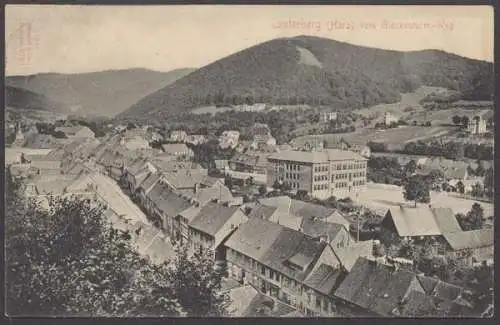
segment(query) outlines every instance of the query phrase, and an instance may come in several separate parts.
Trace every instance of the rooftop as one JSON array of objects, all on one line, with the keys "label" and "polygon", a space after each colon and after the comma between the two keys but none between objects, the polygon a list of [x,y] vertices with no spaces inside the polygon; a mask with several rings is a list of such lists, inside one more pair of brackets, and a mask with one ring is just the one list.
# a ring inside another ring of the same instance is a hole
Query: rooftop
[{"label": "rooftop", "polygon": [[230,219],[239,209],[239,207],[227,207],[220,204],[214,203],[210,202],[212,203],[208,203],[202,207],[196,217],[189,223],[189,227],[193,228],[197,230],[212,236],[215,236],[218,232]]},{"label": "rooftop", "polygon": [[433,236],[451,232],[460,232],[461,229],[459,224],[450,208],[434,208],[427,206],[407,207],[401,206],[399,207],[391,208],[388,212],[391,216],[399,236],[403,237],[422,236]]},{"label": "rooftop", "polygon": [[332,149],[326,149],[321,151],[283,151],[271,155],[267,158],[270,159],[292,161],[307,163],[325,163],[331,161],[358,160],[367,160],[359,155],[353,152],[344,150]]},{"label": "rooftop", "polygon": [[478,230],[464,231],[460,232],[448,233],[443,234],[444,238],[452,248],[454,250],[471,249],[475,249],[489,246],[493,246],[494,242],[494,229],[480,229]]}]

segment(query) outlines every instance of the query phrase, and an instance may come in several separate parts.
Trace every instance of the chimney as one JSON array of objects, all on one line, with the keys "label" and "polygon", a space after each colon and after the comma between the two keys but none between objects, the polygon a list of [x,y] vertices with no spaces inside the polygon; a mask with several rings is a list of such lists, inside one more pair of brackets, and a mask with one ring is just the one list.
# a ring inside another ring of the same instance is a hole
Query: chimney
[{"label": "chimney", "polygon": [[321,235],[320,238],[320,242],[324,242],[328,243],[330,242],[329,237],[329,235],[327,234],[323,234],[325,235]]},{"label": "chimney", "polygon": [[200,187],[199,183],[195,183],[194,190],[195,195],[197,192],[198,194],[199,187]]}]

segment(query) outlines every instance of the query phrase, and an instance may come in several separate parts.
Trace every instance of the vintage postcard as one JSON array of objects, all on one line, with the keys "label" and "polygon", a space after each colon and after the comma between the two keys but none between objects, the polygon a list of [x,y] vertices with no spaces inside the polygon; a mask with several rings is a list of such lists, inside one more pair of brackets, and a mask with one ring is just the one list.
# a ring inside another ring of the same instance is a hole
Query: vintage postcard
[{"label": "vintage postcard", "polygon": [[139,6],[6,5],[5,118],[4,122],[6,199],[5,227],[6,307],[7,316],[210,317],[410,317],[493,317],[493,293],[494,211],[493,7],[486,6],[272,6],[191,5]]}]

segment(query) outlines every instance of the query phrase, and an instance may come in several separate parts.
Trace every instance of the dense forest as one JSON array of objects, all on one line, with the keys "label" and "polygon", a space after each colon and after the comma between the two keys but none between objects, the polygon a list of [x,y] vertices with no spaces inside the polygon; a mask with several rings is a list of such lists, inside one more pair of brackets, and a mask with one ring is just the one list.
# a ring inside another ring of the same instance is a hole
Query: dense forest
[{"label": "dense forest", "polygon": [[[135,119],[166,117],[195,107],[260,103],[326,105],[350,109],[370,106],[375,104],[397,102],[400,98],[400,93],[412,91],[421,85],[444,87],[461,93],[463,99],[491,99],[493,74],[491,63],[474,60],[435,50],[412,52],[398,52],[358,46],[318,37],[300,36],[299,37],[275,39],[238,52],[199,69],[141,100],[118,117]],[[309,60],[304,56],[304,52],[308,53]],[[310,57],[315,58],[312,63]]]}]

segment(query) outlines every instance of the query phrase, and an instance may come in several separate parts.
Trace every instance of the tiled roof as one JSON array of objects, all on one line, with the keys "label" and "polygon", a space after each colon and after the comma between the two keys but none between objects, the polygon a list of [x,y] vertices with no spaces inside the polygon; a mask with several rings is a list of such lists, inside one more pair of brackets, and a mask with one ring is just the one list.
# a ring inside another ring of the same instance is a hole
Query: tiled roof
[{"label": "tiled roof", "polygon": [[189,227],[210,235],[214,237],[217,233],[229,220],[239,209],[239,207],[227,207],[220,204],[214,203],[208,203],[204,205],[196,217],[189,223]]},{"label": "tiled roof", "polygon": [[480,230],[464,231],[451,233],[447,233],[443,234],[444,238],[448,243],[454,250],[469,249],[473,249],[490,246],[493,246],[494,242],[494,233],[493,229],[478,229]]},{"label": "tiled roof", "polygon": [[323,294],[328,296],[333,294],[333,292],[338,286],[343,278],[343,272],[330,266],[325,264],[321,264],[304,282],[305,285]]},{"label": "tiled roof", "polygon": [[328,236],[328,238],[333,239],[344,227],[344,225],[333,223],[324,222],[319,220],[315,220],[311,217],[302,218],[301,228],[304,233],[312,237]]},{"label": "tiled roof", "polygon": [[352,269],[356,262],[360,257],[368,258],[373,257],[373,241],[369,240],[370,241],[362,241],[351,244],[345,247],[335,247],[335,252],[336,256],[343,267],[348,271]]},{"label": "tiled roof", "polygon": [[[314,239],[300,232],[284,227],[282,227],[271,246],[267,250],[264,255],[260,258],[260,262],[282,273],[299,281],[301,281],[307,276],[315,262],[318,259],[326,245],[326,243]],[[302,267],[303,270],[297,269],[293,264]],[[260,219],[252,219],[254,221],[267,222]]]},{"label": "tiled roof", "polygon": [[186,209],[191,206],[191,203],[187,200],[181,197],[177,194],[173,192],[165,185],[160,183],[156,183],[147,195],[150,200],[162,211],[169,217],[173,217],[177,216],[180,212]]},{"label": "tiled roof", "polygon": [[354,160],[367,160],[359,155],[353,152],[344,150],[332,149],[324,149],[326,150],[309,152],[303,151],[284,151],[270,155],[267,159],[274,159],[281,160],[294,161],[308,163],[324,163],[329,161]]},{"label": "tiled roof", "polygon": [[190,169],[186,169],[173,172],[165,172],[162,177],[166,182],[176,189],[180,189],[189,188],[194,189],[195,184],[203,184],[209,186],[213,185],[217,179],[214,180],[214,178],[206,175],[206,170]]},{"label": "tiled roof", "polygon": [[174,154],[181,153],[179,152],[185,153],[192,152],[192,151],[186,144],[182,143],[170,143],[168,144],[163,144],[162,146],[163,150],[167,153]]},{"label": "tiled roof", "polygon": [[428,206],[418,206],[417,208],[400,206],[400,207],[391,208],[389,211],[398,233],[400,237],[413,236],[428,236],[441,235],[446,232],[451,232],[462,231],[450,208],[431,208]]},{"label": "tiled roof", "polygon": [[152,173],[139,185],[139,189],[142,189],[147,193],[152,187],[154,185],[160,180],[161,176],[161,174],[159,173]]},{"label": "tiled roof", "polygon": [[260,204],[255,204],[250,206],[251,210],[249,214],[248,215],[249,218],[259,218],[269,220],[269,219],[276,210],[277,209],[276,207],[268,206]]},{"label": "tiled roof", "polygon": [[204,188],[199,188],[195,191],[192,189],[184,189],[178,190],[181,194],[190,198],[195,199],[198,203],[203,204],[207,203],[215,199],[219,200],[219,202],[231,202],[234,198],[230,190],[226,186],[222,185]]},{"label": "tiled roof", "polygon": [[389,266],[363,258],[359,258],[350,272],[335,292],[336,296],[342,299],[383,316],[389,316],[393,310],[397,307],[410,287],[412,283],[416,278],[415,274],[404,270],[393,271]]}]

